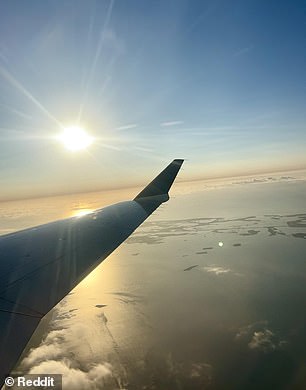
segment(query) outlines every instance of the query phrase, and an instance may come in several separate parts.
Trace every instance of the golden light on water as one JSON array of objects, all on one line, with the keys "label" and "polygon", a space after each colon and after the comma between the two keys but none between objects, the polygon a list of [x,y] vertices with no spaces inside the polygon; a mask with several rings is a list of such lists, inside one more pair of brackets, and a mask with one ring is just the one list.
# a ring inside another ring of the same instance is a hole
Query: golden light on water
[{"label": "golden light on water", "polygon": [[64,129],[62,134],[61,134],[57,137],[58,139],[68,150],[73,151],[77,151],[85,149],[93,143],[94,138],[87,133],[84,129],[78,126],[71,126]]}]

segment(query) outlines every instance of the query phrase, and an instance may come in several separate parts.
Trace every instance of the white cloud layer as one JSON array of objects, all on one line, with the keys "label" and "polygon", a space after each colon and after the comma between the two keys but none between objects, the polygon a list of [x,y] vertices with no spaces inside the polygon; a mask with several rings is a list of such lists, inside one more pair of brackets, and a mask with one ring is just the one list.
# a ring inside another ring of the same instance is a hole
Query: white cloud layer
[{"label": "white cloud layer", "polygon": [[89,371],[85,372],[77,368],[73,368],[70,361],[67,358],[61,361],[49,360],[45,361],[34,367],[30,369],[29,373],[33,374],[50,373],[63,374],[63,389],[84,390],[95,390],[102,389],[104,385],[106,385],[112,377],[111,365],[107,363],[97,365],[91,368]]},{"label": "white cloud layer", "polygon": [[[71,327],[54,329],[49,332],[46,337],[37,348],[31,349],[21,364],[21,370],[30,374],[41,374],[45,373],[52,374],[63,374],[63,388],[77,390],[96,390],[111,386],[117,388],[118,380],[114,374],[112,365],[106,362],[84,362],[70,350],[71,338],[81,339],[86,331],[86,325],[76,322]],[[62,326],[64,321],[71,317],[71,313],[69,312],[60,312],[56,319],[52,321],[52,326]]]}]

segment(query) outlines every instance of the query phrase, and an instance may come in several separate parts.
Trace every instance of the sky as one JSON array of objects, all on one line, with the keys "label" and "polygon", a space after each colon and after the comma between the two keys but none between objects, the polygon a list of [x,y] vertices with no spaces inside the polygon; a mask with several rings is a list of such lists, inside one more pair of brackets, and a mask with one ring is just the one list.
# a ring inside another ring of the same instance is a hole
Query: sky
[{"label": "sky", "polygon": [[[103,190],[144,184],[174,158],[187,159],[180,180],[189,180],[305,168],[306,66],[305,42],[306,30],[306,5],[300,1],[173,1],[32,1],[14,1],[0,2],[0,200],[46,196],[57,194]],[[56,137],[71,125],[85,128],[94,141],[88,148],[75,152],[67,150]]]}]

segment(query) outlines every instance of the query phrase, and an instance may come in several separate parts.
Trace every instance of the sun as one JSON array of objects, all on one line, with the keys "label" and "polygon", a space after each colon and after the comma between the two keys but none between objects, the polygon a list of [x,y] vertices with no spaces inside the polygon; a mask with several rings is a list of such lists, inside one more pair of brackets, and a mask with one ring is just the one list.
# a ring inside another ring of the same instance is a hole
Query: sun
[{"label": "sun", "polygon": [[91,145],[93,141],[93,137],[92,137],[82,128],[78,126],[72,126],[64,128],[63,132],[58,136],[58,140],[69,150],[72,151],[78,151],[86,148]]}]

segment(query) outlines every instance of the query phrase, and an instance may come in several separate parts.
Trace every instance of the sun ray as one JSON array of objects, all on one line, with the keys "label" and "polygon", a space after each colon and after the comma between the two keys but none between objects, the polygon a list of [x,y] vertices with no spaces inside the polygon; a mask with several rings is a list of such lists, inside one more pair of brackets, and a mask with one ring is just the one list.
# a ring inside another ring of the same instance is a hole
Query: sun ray
[{"label": "sun ray", "polygon": [[101,30],[99,41],[97,47],[89,73],[87,80],[83,97],[81,102],[80,105],[77,122],[78,123],[80,122],[83,114],[84,109],[87,99],[90,85],[94,76],[99,58],[101,56],[103,43],[105,38],[105,33],[107,29],[112,13],[113,6],[114,4],[114,0],[111,0],[106,13],[105,21]]},{"label": "sun ray", "polygon": [[33,116],[30,115],[24,112],[6,104],[0,103],[0,108],[3,108],[7,110],[7,111],[12,113],[24,119],[33,120]]},{"label": "sun ray", "polygon": [[63,128],[63,125],[45,108],[28,90],[6,69],[1,66],[0,67],[0,74],[8,81],[14,86],[39,108],[47,117],[53,121],[61,128]]}]

